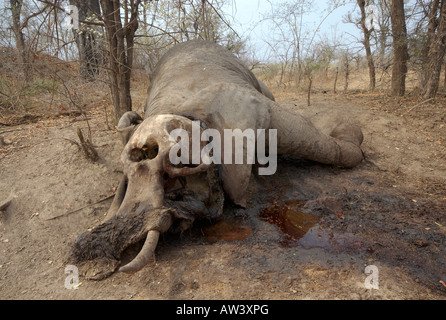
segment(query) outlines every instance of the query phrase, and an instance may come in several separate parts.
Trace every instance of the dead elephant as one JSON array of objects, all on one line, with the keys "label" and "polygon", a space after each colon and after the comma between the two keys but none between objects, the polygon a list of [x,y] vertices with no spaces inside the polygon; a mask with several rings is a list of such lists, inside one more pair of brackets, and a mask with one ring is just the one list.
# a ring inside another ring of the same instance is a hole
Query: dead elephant
[{"label": "dead elephant", "polygon": [[[231,163],[213,164],[200,163],[190,164],[180,163],[175,165],[170,160],[169,153],[178,142],[169,136],[172,131],[179,128],[192,134],[194,124],[199,124],[200,132],[209,129],[217,130],[223,137],[225,129],[277,130],[277,153],[308,159],[322,163],[351,168],[359,164],[364,159],[360,146],[363,139],[361,130],[356,125],[344,124],[339,126],[329,135],[323,134],[304,118],[283,109],[270,92],[232,53],[214,43],[196,40],[179,44],[165,54],[154,69],[145,108],[145,120],[133,112],[125,113],[118,125],[125,146],[121,156],[124,174],[108,213],[106,221],[93,229],[80,235],[75,241],[67,261],[78,266],[81,272],[89,279],[103,279],[119,268],[121,253],[129,246],[145,238],[143,248],[133,261],[121,267],[120,271],[131,272],[138,271],[151,261],[160,235],[168,230],[181,232],[189,228],[195,219],[203,217],[215,219],[222,215],[224,198],[242,207],[246,205],[246,191],[249,183],[252,167],[251,163],[236,164]],[[192,154],[193,147],[184,149]],[[221,152],[233,153],[233,148]],[[245,143],[242,150],[248,151]]]}]

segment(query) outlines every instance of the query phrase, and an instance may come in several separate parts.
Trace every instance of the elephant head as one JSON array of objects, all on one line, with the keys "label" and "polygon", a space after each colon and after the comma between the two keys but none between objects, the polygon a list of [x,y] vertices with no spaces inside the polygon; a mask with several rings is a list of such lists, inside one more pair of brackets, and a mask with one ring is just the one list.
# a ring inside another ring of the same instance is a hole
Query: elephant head
[{"label": "elephant head", "polygon": [[[152,258],[160,235],[170,229],[181,232],[188,228],[196,218],[203,214],[209,217],[217,217],[222,213],[224,195],[219,185],[218,170],[215,166],[203,164],[187,166],[181,163],[175,166],[171,163],[169,155],[172,149],[178,142],[171,138],[171,132],[176,129],[182,129],[190,133],[192,129],[192,121],[185,117],[174,115],[158,115],[143,120],[132,111],[124,115],[118,125],[125,146],[121,155],[124,174],[116,193],[114,200],[107,214],[106,221],[92,230],[82,234],[76,239],[69,257],[70,262],[80,267],[86,277],[92,279],[101,279],[113,273],[119,266],[121,253],[129,246],[145,238],[145,242],[139,254],[128,264],[118,269],[124,272],[135,272],[145,266]],[[190,141],[181,141],[182,144]]]}]

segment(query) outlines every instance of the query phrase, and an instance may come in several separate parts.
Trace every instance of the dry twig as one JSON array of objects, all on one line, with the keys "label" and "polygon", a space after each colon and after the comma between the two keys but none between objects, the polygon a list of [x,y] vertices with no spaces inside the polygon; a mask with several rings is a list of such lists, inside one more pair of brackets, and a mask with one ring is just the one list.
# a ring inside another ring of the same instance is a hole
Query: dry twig
[{"label": "dry twig", "polygon": [[89,207],[91,207],[98,204],[110,199],[114,197],[115,195],[116,194],[112,194],[97,201],[91,204],[86,205],[80,208],[70,211],[67,212],[61,215],[53,217],[44,220],[53,220],[63,216],[66,216],[80,211]]},{"label": "dry twig", "polygon": [[79,138],[81,146],[87,158],[93,161],[94,162],[98,160],[98,154],[96,150],[93,146],[89,138],[86,141],[80,128],[77,129],[77,134]]},{"label": "dry twig", "polygon": [[410,112],[417,107],[422,105],[434,99],[435,98],[432,98],[428,99],[412,107],[404,113],[406,114]]}]

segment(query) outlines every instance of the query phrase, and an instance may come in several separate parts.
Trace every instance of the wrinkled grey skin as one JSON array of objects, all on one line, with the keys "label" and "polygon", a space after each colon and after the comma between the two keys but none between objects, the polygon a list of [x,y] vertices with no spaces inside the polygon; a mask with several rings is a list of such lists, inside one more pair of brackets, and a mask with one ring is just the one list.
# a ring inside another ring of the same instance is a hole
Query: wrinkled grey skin
[{"label": "wrinkled grey skin", "polygon": [[364,159],[360,148],[363,138],[360,128],[349,124],[339,125],[329,136],[320,132],[307,120],[299,115],[287,112],[277,103],[269,90],[229,51],[211,42],[196,40],[179,44],[164,55],[153,72],[143,119],[134,112],[125,113],[117,125],[125,145],[121,158],[124,170],[124,175],[104,223],[93,230],[78,236],[68,260],[81,265],[87,278],[101,279],[113,273],[119,266],[120,255],[125,248],[142,239],[146,239],[142,250],[134,260],[119,269],[126,272],[135,272],[151,261],[160,234],[173,229],[183,232],[198,217],[217,218],[222,214],[224,196],[237,205],[245,207],[252,164],[224,164],[217,166],[173,166],[168,160],[169,151],[176,142],[169,139],[169,134],[173,129],[182,128],[190,132],[192,120],[200,120],[203,129],[210,128],[218,130],[223,137],[223,129],[277,129],[278,141],[277,154],[285,154],[315,161],[349,168],[357,165]]}]

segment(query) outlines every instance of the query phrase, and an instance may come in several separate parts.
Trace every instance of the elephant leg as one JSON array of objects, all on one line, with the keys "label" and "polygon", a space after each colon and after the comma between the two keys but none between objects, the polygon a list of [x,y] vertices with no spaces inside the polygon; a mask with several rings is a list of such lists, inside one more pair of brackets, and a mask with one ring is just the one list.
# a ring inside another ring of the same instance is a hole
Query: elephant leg
[{"label": "elephant leg", "polygon": [[363,160],[363,153],[360,146],[363,140],[363,136],[359,127],[351,124],[343,124],[335,128],[329,136],[318,130],[311,122],[300,115],[291,113],[276,103],[271,108],[271,129],[277,129],[278,141],[278,153],[303,158],[325,164],[329,164],[349,168],[356,166]]}]

